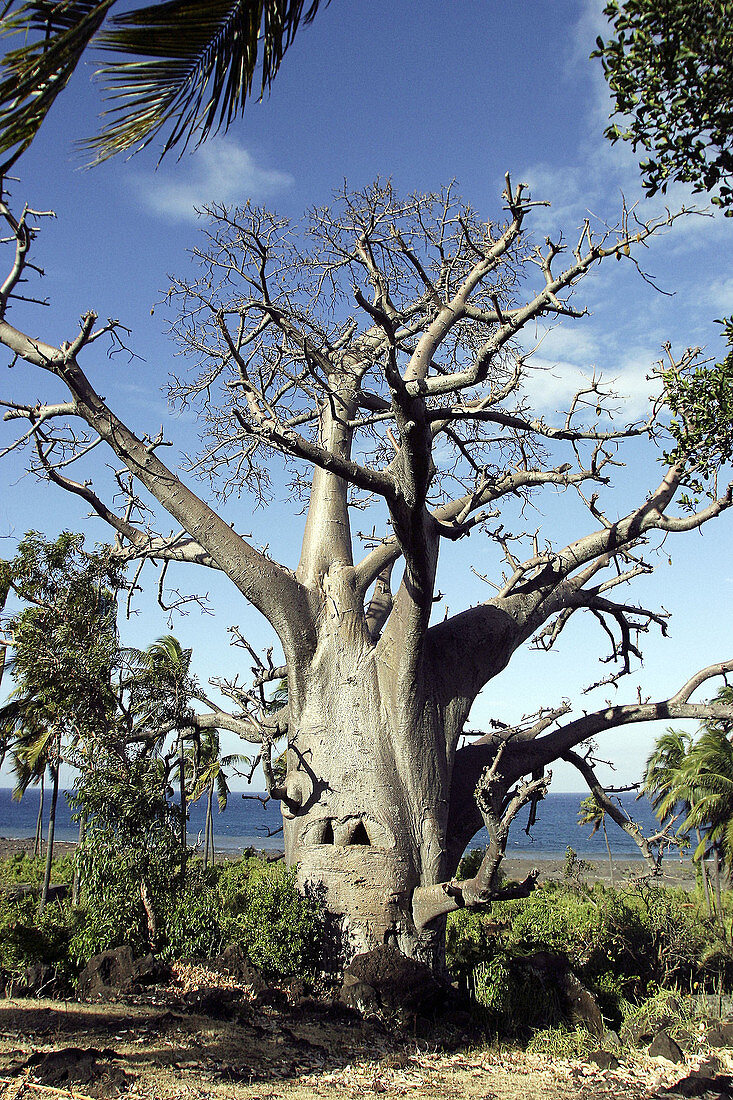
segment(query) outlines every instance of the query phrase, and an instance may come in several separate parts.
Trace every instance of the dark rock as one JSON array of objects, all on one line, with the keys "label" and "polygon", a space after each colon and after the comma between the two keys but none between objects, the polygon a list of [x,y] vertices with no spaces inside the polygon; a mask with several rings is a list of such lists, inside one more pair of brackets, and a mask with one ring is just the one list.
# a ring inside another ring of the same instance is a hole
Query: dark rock
[{"label": "dark rock", "polygon": [[340,1001],[347,1007],[359,1012],[363,1016],[378,1014],[380,1007],[380,1001],[374,988],[370,985],[353,977],[353,975],[346,975],[339,997]]},{"label": "dark rock", "polygon": [[733,1022],[728,1020],[718,1022],[707,1031],[706,1038],[709,1045],[715,1047],[733,1047]]},{"label": "dark rock", "polygon": [[55,1091],[61,1088],[70,1090],[72,1086],[84,1085],[84,1091],[91,1095],[93,1086],[97,1094],[107,1097],[119,1095],[128,1090],[132,1079],[119,1068],[110,1064],[119,1057],[113,1050],[107,1049],[100,1051],[94,1048],[67,1047],[47,1053],[38,1053],[30,1057],[26,1063],[31,1079]]},{"label": "dark rock", "polygon": [[666,1090],[669,1092],[686,1098],[711,1097],[719,1097],[723,1100],[729,1100],[733,1095],[733,1079],[728,1075],[722,1075],[703,1076],[698,1071],[694,1071]]},{"label": "dark rock", "polygon": [[131,970],[130,981],[136,985],[165,984],[172,979],[173,973],[170,966],[150,954],[134,960]]},{"label": "dark rock", "polygon": [[573,972],[569,970],[563,975],[559,975],[558,987],[564,1002],[564,1006],[572,1024],[576,1026],[582,1026],[592,1035],[603,1038],[605,1031],[605,1027],[600,1009],[592,993],[584,986]]},{"label": "dark rock", "polygon": [[53,967],[39,962],[26,967],[21,976],[11,979],[8,983],[8,995],[15,997],[27,997],[43,995],[50,995],[54,992],[56,973]]},{"label": "dark rock", "polygon": [[77,984],[78,996],[83,1000],[99,998],[107,999],[112,991],[120,989],[131,980],[134,964],[133,952],[128,944],[104,952],[92,958],[79,976]]},{"label": "dark rock", "polygon": [[701,1061],[697,1069],[692,1071],[692,1075],[703,1078],[711,1078],[715,1076],[722,1067],[721,1061],[716,1056],[712,1055]]},{"label": "dark rock", "polygon": [[253,1002],[256,1007],[269,1007],[282,1010],[288,1008],[288,1000],[286,992],[280,988],[270,987],[265,987],[257,993]]},{"label": "dark rock", "polygon": [[198,1015],[208,1016],[213,1019],[226,1020],[234,1019],[237,1013],[240,995],[237,990],[206,987],[188,991],[182,998],[183,1005],[189,1011]]},{"label": "dark rock", "polygon": [[[10,901],[19,901],[26,897],[38,897],[40,893],[40,888],[38,884],[14,884],[11,886],[5,887],[0,889],[0,893],[4,894]],[[47,898],[47,902],[60,901],[68,897],[70,892],[70,886],[67,882],[63,884],[51,884],[48,889]]]},{"label": "dark rock", "polygon": [[575,1026],[582,1026],[600,1041],[605,1035],[605,1027],[602,1014],[594,996],[580,981],[572,970],[567,956],[548,952],[539,952],[524,959],[524,964],[537,975],[544,986],[556,988],[563,1015]]},{"label": "dark rock", "polygon": [[707,1029],[705,1033],[705,1041],[711,1048],[723,1048],[729,1045],[719,1025],[715,1025]]},{"label": "dark rock", "polygon": [[125,991],[152,984],[168,982],[172,976],[171,968],[151,954],[135,959],[128,944],[104,952],[92,958],[79,976],[77,984],[78,997],[83,1000],[99,999],[106,1000],[113,998],[118,991]]},{"label": "dark rock", "polygon": [[427,965],[406,957],[393,948],[382,946],[367,953],[355,956],[346,969],[342,992],[355,981],[371,987],[383,1011],[390,1015],[394,1014],[431,1015],[445,1002],[445,990],[437,981]]},{"label": "dark rock", "polygon": [[251,987],[257,993],[267,988],[265,982],[260,973],[247,959],[241,948],[236,944],[229,944],[214,961],[213,966],[218,971],[230,974],[243,984]]},{"label": "dark rock", "polygon": [[602,1070],[617,1070],[620,1064],[618,1059],[614,1054],[607,1050],[599,1049],[588,1054],[585,1062],[594,1064]]},{"label": "dark rock", "polygon": [[679,1045],[674,1041],[666,1030],[660,1030],[651,1042],[648,1052],[651,1057],[660,1057],[674,1063],[684,1063],[684,1055]]}]

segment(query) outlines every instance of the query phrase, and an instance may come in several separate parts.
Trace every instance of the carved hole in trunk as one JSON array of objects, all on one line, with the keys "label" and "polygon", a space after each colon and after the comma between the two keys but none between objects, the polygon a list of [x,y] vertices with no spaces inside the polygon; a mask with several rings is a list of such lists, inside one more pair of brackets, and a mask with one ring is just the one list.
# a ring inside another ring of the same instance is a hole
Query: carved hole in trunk
[{"label": "carved hole in trunk", "polygon": [[322,833],[318,839],[318,843],[331,845],[335,844],[333,826],[331,819],[325,819],[323,823]]},{"label": "carved hole in trunk", "polygon": [[367,830],[363,821],[359,821],[356,825],[347,842],[350,845],[370,846],[371,842]]}]

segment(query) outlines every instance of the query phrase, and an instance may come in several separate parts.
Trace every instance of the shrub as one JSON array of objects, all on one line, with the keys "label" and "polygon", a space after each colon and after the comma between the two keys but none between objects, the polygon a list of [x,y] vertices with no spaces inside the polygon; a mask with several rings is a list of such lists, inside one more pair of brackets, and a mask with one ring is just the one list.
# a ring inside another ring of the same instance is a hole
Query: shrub
[{"label": "shrub", "polygon": [[486,961],[493,953],[493,946],[497,941],[491,930],[492,921],[490,913],[483,911],[463,908],[449,914],[446,929],[446,957],[448,968],[468,986],[471,975],[478,964]]},{"label": "shrub", "polygon": [[507,954],[498,954],[490,960],[477,966],[472,975],[472,990],[475,1001],[485,1012],[485,1020],[491,1029],[506,1037],[522,1037],[535,1029],[558,1023],[562,1014],[556,991],[539,981],[536,973],[520,959]]},{"label": "shrub", "polygon": [[215,870],[205,868],[200,864],[189,864],[184,888],[173,900],[165,919],[165,949],[162,953],[168,958],[209,958],[218,954],[223,946],[223,924],[219,894],[217,888],[217,875]]},{"label": "shrub", "polygon": [[39,919],[37,915],[37,897],[28,896],[17,900],[0,899],[0,970],[9,975],[20,976],[27,966],[39,963],[53,967],[59,976],[68,977],[73,969],[69,963],[69,945],[75,929],[76,918],[69,908],[56,905],[47,906]]},{"label": "shrub", "polygon": [[[24,852],[17,852],[0,861],[0,886],[11,886],[17,884],[41,885],[45,868],[45,857],[33,857]],[[52,883],[70,883],[73,877],[74,863],[72,855],[65,855],[53,859]]]},{"label": "shrub", "polygon": [[[268,977],[279,978],[313,976],[318,972],[324,937],[325,917],[322,905],[314,898],[301,896],[296,887],[294,870],[286,869],[282,863],[261,866],[247,866],[244,882],[237,882],[238,875],[230,876],[228,886],[228,911],[224,916],[224,938],[240,945],[254,965]],[[244,901],[244,906],[233,907],[235,901]]]}]

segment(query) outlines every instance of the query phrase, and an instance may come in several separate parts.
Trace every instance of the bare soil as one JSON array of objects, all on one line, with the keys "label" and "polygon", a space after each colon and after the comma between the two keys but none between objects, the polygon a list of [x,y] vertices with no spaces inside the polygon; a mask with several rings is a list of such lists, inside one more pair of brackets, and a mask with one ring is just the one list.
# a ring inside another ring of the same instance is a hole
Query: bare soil
[{"label": "bare soil", "polygon": [[[201,966],[177,965],[171,986],[107,1003],[86,1004],[37,998],[0,1000],[0,1100],[50,1100],[54,1098],[154,1100],[349,1100],[377,1094],[388,1100],[408,1096],[430,1100],[644,1100],[663,1096],[700,1063],[704,1050],[688,1055],[686,1067],[637,1054],[622,1060],[619,1069],[602,1071],[584,1060],[560,1060],[489,1045],[456,1029],[425,1035],[399,1033],[375,1020],[366,1021],[326,1001],[309,1000],[295,992],[272,1005],[260,1003],[250,990]],[[668,861],[662,883],[687,888],[695,884],[689,863]],[[634,861],[614,866],[618,886],[641,872],[643,865]],[[32,841],[0,839],[0,859],[32,847]],[[504,864],[509,877],[522,879],[533,866],[533,861],[510,859]],[[537,861],[541,879],[562,879],[562,861]],[[610,881],[608,865],[598,862],[586,874],[586,881]],[[716,1050],[720,1073],[733,1073],[733,1052]],[[74,846],[61,843],[58,855]]]},{"label": "bare soil", "polygon": [[[251,991],[204,968],[180,964],[170,986],[110,1003],[85,1004],[37,999],[0,1001],[0,1100],[51,1100],[55,1097],[102,1100],[124,1097],[134,1100],[348,1100],[378,1094],[388,1099],[409,1096],[431,1100],[590,1100],[639,1100],[662,1096],[700,1062],[705,1050],[689,1056],[685,1067],[636,1054],[611,1072],[581,1060],[555,1060],[510,1049],[492,1048],[458,1033],[424,1038],[397,1032],[376,1021],[365,1021],[333,1004],[292,997],[275,1006],[260,1003]],[[732,1052],[716,1050],[720,1073],[731,1073]]]}]

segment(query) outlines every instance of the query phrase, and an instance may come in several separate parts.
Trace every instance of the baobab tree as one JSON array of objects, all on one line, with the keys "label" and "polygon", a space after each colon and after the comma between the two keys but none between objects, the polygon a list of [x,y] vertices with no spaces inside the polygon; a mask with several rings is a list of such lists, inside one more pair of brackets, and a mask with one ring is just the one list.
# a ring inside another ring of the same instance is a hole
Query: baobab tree
[{"label": "baobab tree", "polygon": [[[173,280],[168,297],[174,334],[191,368],[172,382],[171,397],[197,409],[205,439],[193,469],[221,493],[269,498],[272,465],[282,459],[306,502],[298,568],[286,568],[244,536],[161,460],[164,432],[137,437],[101,396],[81,363],[118,324],[86,313],[77,332],[58,348],[31,337],[8,322],[7,309],[25,271],[35,223],[29,211],[16,220],[4,209],[16,254],[0,293],[0,340],[17,360],[63,382],[69,400],[45,404],[6,398],[5,426],[22,425],[13,445],[27,445],[37,474],[81,499],[115,531],[114,553],[121,561],[187,563],[225,572],[240,595],[273,626],[283,661],[260,660],[251,690],[238,680],[219,683],[236,707],[197,718],[257,743],[270,794],[282,802],[287,860],[298,865],[301,882],[319,884],[331,912],[342,915],[354,948],[387,943],[439,965],[445,913],[507,895],[497,876],[511,818],[546,792],[552,761],[566,757],[593,775],[587,755],[572,750],[604,731],[632,722],[729,714],[729,707],[691,701],[709,679],[733,669],[730,659],[696,673],[664,701],[637,701],[570,718],[568,704],[549,707],[511,729],[501,725],[463,741],[473,702],[526,642],[550,650],[575,613],[587,610],[599,623],[615,679],[632,669],[643,631],[665,627],[665,613],[622,599],[623,587],[649,571],[654,541],[697,529],[731,507],[733,485],[718,489],[718,471],[730,457],[730,373],[689,350],[657,367],[658,395],[645,422],[616,423],[613,402],[599,378],[591,378],[557,421],[532,411],[525,387],[533,369],[527,341],[536,321],[581,318],[574,296],[586,275],[608,259],[625,259],[679,214],[644,223],[626,209],[615,227],[584,223],[572,248],[550,239],[537,246],[526,235],[534,201],[507,177],[498,223],[484,221],[449,189],[402,199],[383,181],[311,213],[303,230],[262,209],[212,207],[197,277]],[[441,545],[468,538],[488,540],[500,562],[487,599],[433,622]],[[609,487],[621,447],[644,439],[663,456],[662,477],[630,510],[616,514]],[[582,503],[585,525],[570,542],[523,529],[522,505],[548,495],[573,495]],[[477,876],[461,883],[452,877],[465,846],[484,824],[491,840]],[[181,528],[171,535],[153,532],[137,491],[143,486]],[[87,466],[101,441],[118,457],[115,491],[105,494],[102,471]],[[266,686],[287,678],[287,704],[272,713]],[[273,767],[272,752],[282,738],[287,747],[285,775]],[[353,515],[375,530],[360,538]],[[533,876],[509,890],[529,892]]]}]

